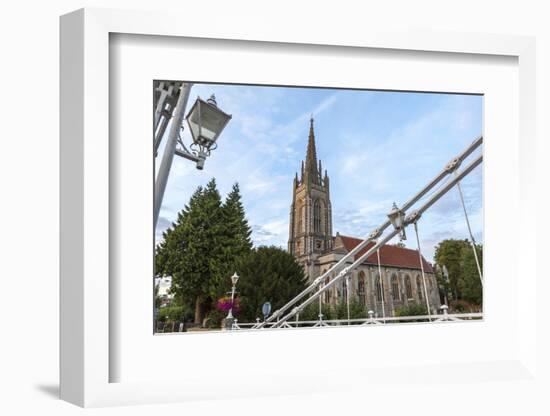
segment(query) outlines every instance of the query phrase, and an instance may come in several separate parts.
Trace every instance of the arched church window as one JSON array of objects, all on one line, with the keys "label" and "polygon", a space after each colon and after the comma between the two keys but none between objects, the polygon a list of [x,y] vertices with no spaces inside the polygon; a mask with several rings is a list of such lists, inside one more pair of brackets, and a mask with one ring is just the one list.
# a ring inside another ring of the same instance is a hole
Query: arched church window
[{"label": "arched church window", "polygon": [[304,232],[303,226],[304,208],[303,206],[298,209],[297,228],[297,232],[300,233],[300,232]]},{"label": "arched church window", "polygon": [[347,302],[347,281],[344,277],[344,279],[342,279],[341,294],[341,298],[343,302]]},{"label": "arched church window", "polygon": [[417,291],[418,299],[422,300],[423,298],[423,288],[421,279],[420,275],[417,275],[416,280]]},{"label": "arched church window", "polygon": [[394,273],[391,278],[391,282],[392,298],[397,301],[400,300],[400,297],[398,279],[397,277]]},{"label": "arched church window", "polygon": [[378,302],[382,302],[382,288],[379,274],[377,274],[375,278],[375,286],[376,298]]},{"label": "arched church window", "polygon": [[314,204],[313,220],[314,226],[314,232],[318,233],[321,232],[321,204],[320,200],[316,200]]},{"label": "arched church window", "polygon": [[406,275],[405,278],[405,290],[407,299],[411,299],[413,296],[412,291],[412,287],[411,280],[409,275]]},{"label": "arched church window", "polygon": [[365,294],[365,272],[361,271],[358,276],[358,285],[357,294],[361,305],[365,305],[366,301]]}]

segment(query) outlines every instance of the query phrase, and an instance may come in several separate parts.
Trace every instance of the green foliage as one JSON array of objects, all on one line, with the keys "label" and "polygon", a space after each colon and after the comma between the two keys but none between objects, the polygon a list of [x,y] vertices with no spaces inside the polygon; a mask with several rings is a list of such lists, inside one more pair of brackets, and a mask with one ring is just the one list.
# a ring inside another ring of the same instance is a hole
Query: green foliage
[{"label": "green foliage", "polygon": [[[449,292],[454,300],[463,300],[480,306],[482,302],[482,288],[472,247],[468,240],[461,240],[450,239],[441,241],[437,246],[434,258],[436,263],[442,266],[446,266],[449,277],[448,283],[441,272],[436,275],[439,285],[445,289],[447,294]],[[483,246],[477,244],[476,249],[482,267]]]},{"label": "green foliage", "polygon": [[449,313],[462,313],[483,312],[480,304],[471,303],[467,301],[463,300],[452,300],[449,305]]},{"label": "green foliage", "polygon": [[192,310],[183,306],[168,306],[159,309],[158,314],[158,320],[162,322],[182,322],[189,319],[192,315]]},{"label": "green foliage", "polygon": [[[350,314],[350,319],[354,319],[365,318],[368,316],[366,307],[353,298],[351,298],[349,306]],[[333,319],[348,319],[347,308],[347,303],[342,301],[334,306]]]},{"label": "green foliage", "polygon": [[[461,261],[462,269],[462,273],[461,277],[458,281],[458,289],[461,294],[461,299],[473,304],[480,305],[482,304],[482,287],[472,246],[470,245],[468,249],[464,249]],[[476,247],[478,258],[480,263],[480,267],[482,267],[482,260],[483,252],[482,247],[478,245]]]},{"label": "green foliage", "polygon": [[234,186],[223,205],[214,178],[204,188],[200,187],[196,190],[183,210],[179,212],[176,222],[164,232],[162,243],[157,246],[155,261],[156,275],[172,276],[172,290],[180,303],[194,305],[196,322],[201,324],[205,314],[213,308],[213,302],[228,290],[230,283],[230,276],[239,257],[247,254],[251,248],[250,235],[251,231],[245,218],[238,185]]},{"label": "green foliage", "polygon": [[214,308],[214,309],[210,310],[207,315],[205,321],[205,327],[213,329],[220,329],[222,320],[227,316],[227,313],[218,310]]},{"label": "green foliage", "polygon": [[[347,302],[339,302],[337,305],[331,305],[323,304],[322,306],[323,320],[344,320],[348,319],[347,306]],[[350,315],[350,319],[359,319],[368,317],[368,312],[366,306],[361,304],[358,300],[352,298],[349,305]],[[309,305],[300,313],[299,318],[300,321],[314,321],[318,320],[319,310],[319,306],[318,302],[314,302]]]},{"label": "green foliage", "polygon": [[[299,315],[299,321],[317,321],[319,318],[319,305],[318,301],[315,301],[302,310]],[[326,304],[322,304],[322,308],[323,320],[329,320],[334,319],[334,312],[331,306]]]},{"label": "green foliage", "polygon": [[416,316],[427,315],[428,313],[425,305],[416,303],[409,303],[408,305],[404,305],[395,309],[395,317]]},{"label": "green foliage", "polygon": [[159,296],[159,285],[155,284],[154,287],[154,306],[155,308],[159,308],[161,303],[161,299]]},{"label": "green foliage", "polygon": [[223,206],[223,211],[225,230],[227,237],[230,238],[230,245],[227,246],[233,257],[237,257],[243,253],[247,252],[252,248],[251,235],[251,230],[247,220],[246,220],[244,208],[241,199],[240,190],[237,182],[235,183],[227,197]]},{"label": "green foliage", "polygon": [[240,304],[240,312],[237,317],[240,322],[254,322],[257,317],[263,318],[261,309],[263,304],[268,301],[272,304],[272,312],[279,308],[306,287],[306,280],[302,268],[293,255],[280,248],[263,246],[254,249],[246,255],[239,258],[235,267],[240,276],[237,287]]},{"label": "green foliage", "polygon": [[354,297],[350,303],[350,309],[351,319],[355,319],[366,318],[368,317],[368,309],[366,305],[361,303],[356,299]]},{"label": "green foliage", "polygon": [[222,207],[222,226],[220,239],[224,242],[219,248],[220,250],[218,262],[216,264],[217,269],[216,271],[222,278],[219,286],[216,291],[216,299],[226,294],[231,290],[231,282],[229,277],[235,272],[238,272],[237,263],[240,258],[248,254],[252,248],[252,242],[250,237],[252,232],[245,215],[238,184],[235,182]]},{"label": "green foliage", "polygon": [[439,288],[444,291],[445,295],[451,293],[451,288],[450,283],[445,277],[441,269],[436,269],[435,271],[435,275],[438,288]]},{"label": "green foliage", "polygon": [[434,257],[437,264],[441,265],[445,265],[448,271],[449,279],[449,287],[453,295],[458,298],[460,297],[460,293],[458,289],[458,280],[460,279],[462,272],[462,267],[461,263],[463,250],[468,248],[469,244],[467,240],[462,240],[449,239],[441,241],[437,246]]},{"label": "green foliage", "polygon": [[451,301],[449,306],[450,310],[454,313],[461,313],[468,312],[468,308],[469,306],[467,302],[462,300],[454,300],[456,301]]}]

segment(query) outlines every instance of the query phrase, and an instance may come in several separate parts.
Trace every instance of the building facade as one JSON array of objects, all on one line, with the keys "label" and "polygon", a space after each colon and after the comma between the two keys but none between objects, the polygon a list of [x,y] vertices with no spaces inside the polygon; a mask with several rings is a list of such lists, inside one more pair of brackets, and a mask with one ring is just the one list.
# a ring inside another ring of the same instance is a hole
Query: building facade
[{"label": "building facade", "polygon": [[[335,304],[346,301],[348,295],[355,300],[364,305],[367,310],[372,310],[378,317],[394,315],[397,308],[413,304],[429,305],[432,312],[436,313],[440,306],[439,292],[432,265],[422,257],[422,265],[424,269],[425,285],[422,276],[422,269],[418,251],[388,244],[383,246],[352,272],[348,280],[344,279],[323,294],[322,301],[327,304]],[[311,118],[306,157],[302,164],[300,177],[295,174],[290,212],[288,250],[301,263],[310,282],[328,270],[363,240],[338,234],[333,237],[332,224],[332,212],[328,171],[322,171],[321,160],[317,161],[314,126],[314,122]],[[350,264],[367,251],[374,243],[370,243],[352,259],[348,260]]]},{"label": "building facade", "polygon": [[311,277],[318,273],[318,257],[332,249],[333,240],[332,233],[332,210],[330,200],[330,186],[327,171],[323,174],[321,161],[317,161],[313,121],[311,120],[305,163],[302,162],[300,178],[296,173],[293,183],[293,194],[290,212],[288,251],[296,257],[304,267],[306,274]]}]

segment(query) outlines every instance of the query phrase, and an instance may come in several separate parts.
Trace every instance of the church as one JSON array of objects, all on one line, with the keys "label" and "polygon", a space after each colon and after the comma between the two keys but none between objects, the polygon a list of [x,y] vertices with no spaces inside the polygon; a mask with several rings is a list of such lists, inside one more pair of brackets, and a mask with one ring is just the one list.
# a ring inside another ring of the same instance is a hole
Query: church
[{"label": "church", "polygon": [[[310,121],[310,127],[305,161],[302,161],[301,174],[294,177],[290,212],[288,250],[303,265],[305,273],[310,282],[328,270],[350,251],[360,243],[363,239],[333,233],[329,178],[327,170],[323,172],[321,160],[317,160],[313,117]],[[440,306],[439,292],[432,265],[422,257],[426,281],[425,289],[423,284],[419,253],[415,250],[394,245],[386,244],[351,273],[349,296],[364,305],[367,310],[372,310],[378,318],[393,316],[397,308],[413,303],[426,305],[426,292],[431,312],[436,313]],[[323,294],[322,301],[326,304],[334,304],[346,301],[347,291],[345,278]],[[358,258],[374,244],[370,244],[354,256]]]}]

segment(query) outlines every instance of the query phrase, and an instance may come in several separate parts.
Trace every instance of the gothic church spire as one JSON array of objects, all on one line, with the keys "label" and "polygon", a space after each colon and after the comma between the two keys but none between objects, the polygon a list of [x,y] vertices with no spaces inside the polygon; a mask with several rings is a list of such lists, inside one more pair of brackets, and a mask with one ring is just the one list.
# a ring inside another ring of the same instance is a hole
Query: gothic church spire
[{"label": "gothic church spire", "polygon": [[323,164],[317,159],[313,116],[310,121],[306,155],[301,166],[301,177],[300,182],[295,175],[293,186],[292,201],[290,209],[288,251],[295,256],[302,265],[307,276],[312,280],[319,275],[319,256],[330,251],[333,245],[332,228],[332,211],[330,199],[329,178],[325,169],[323,178]]},{"label": "gothic church spire", "polygon": [[305,166],[305,171],[306,179],[310,179],[313,184],[319,184],[319,173],[317,169],[317,162],[315,141],[314,128],[314,120],[311,116],[310,122],[310,126],[306,157]]}]

